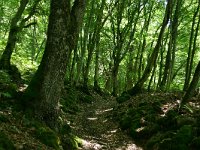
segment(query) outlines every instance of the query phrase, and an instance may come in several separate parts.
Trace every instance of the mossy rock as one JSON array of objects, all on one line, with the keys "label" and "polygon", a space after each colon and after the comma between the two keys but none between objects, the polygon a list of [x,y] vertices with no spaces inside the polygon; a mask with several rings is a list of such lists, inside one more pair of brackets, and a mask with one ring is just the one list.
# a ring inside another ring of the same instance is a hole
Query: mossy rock
[{"label": "mossy rock", "polygon": [[86,95],[80,95],[80,99],[79,97],[80,101],[87,103],[92,103],[92,102],[94,98],[92,96]]},{"label": "mossy rock", "polygon": [[67,134],[71,133],[71,127],[67,124],[65,122],[64,126],[63,124],[60,130],[60,134]]},{"label": "mossy rock", "polygon": [[6,115],[0,114],[0,122],[6,122],[4,123],[8,122],[9,122],[9,121],[8,117],[4,116]]},{"label": "mossy rock", "polygon": [[15,150],[14,144],[12,142],[4,132],[0,131],[0,150]]},{"label": "mossy rock", "polygon": [[12,82],[11,78],[7,71],[3,70],[0,70],[0,83],[8,84]]},{"label": "mossy rock", "polygon": [[167,114],[165,115],[167,116],[161,117],[156,119],[156,123],[159,124],[164,131],[172,130],[176,130],[177,128],[177,122],[176,118],[178,117],[175,117],[179,115],[178,114],[176,111],[170,110],[169,110]]},{"label": "mossy rock", "polygon": [[162,139],[162,134],[160,133],[158,133],[154,135],[148,140],[146,145],[145,146],[146,148],[144,149],[149,150],[153,150],[158,148],[156,147],[158,147],[160,142]]},{"label": "mossy rock", "polygon": [[65,134],[61,136],[61,145],[62,143],[63,150],[77,150],[79,146],[79,142],[80,144],[79,140],[76,139],[78,138],[70,134]]},{"label": "mossy rock", "polygon": [[188,148],[186,144],[184,143],[176,143],[176,141],[175,141],[171,138],[165,138],[167,139],[163,139],[159,145],[159,146],[158,150],[188,150]]},{"label": "mossy rock", "polygon": [[191,142],[193,137],[192,134],[192,126],[190,125],[185,125],[179,129],[175,135],[174,133],[174,137],[172,134],[170,134],[167,136],[166,137],[167,133],[165,136],[161,142],[160,142],[159,146],[159,150],[188,150],[189,148],[188,146],[190,142]]},{"label": "mossy rock", "polygon": [[39,140],[44,144],[48,146],[52,147],[57,150],[61,149],[59,148],[60,140],[56,133],[54,131],[47,127],[40,127],[36,129],[36,133],[35,134],[37,139]]},{"label": "mossy rock", "polygon": [[61,107],[64,112],[74,113],[78,111],[79,111],[79,107],[77,105],[77,100],[76,99],[72,99],[69,98],[65,99],[61,99],[61,104],[62,106]]},{"label": "mossy rock", "polygon": [[196,119],[188,116],[178,116],[176,120],[177,120],[177,126],[180,127],[184,125],[195,125],[197,123]]},{"label": "mossy rock", "polygon": [[129,108],[127,112],[127,115],[133,116],[136,115],[137,111],[137,109],[133,108]]},{"label": "mossy rock", "polygon": [[156,124],[151,124],[151,125],[138,128],[139,129],[133,128],[131,128],[130,133],[131,137],[135,138],[133,139],[142,140],[146,140],[144,139],[148,140],[150,138],[159,131],[159,126]]},{"label": "mossy rock", "polygon": [[193,137],[192,128],[192,126],[190,125],[185,125],[181,127],[178,131],[175,137],[174,136],[174,140],[178,143],[186,143],[184,144],[190,143]]},{"label": "mossy rock", "polygon": [[200,137],[197,137],[193,138],[193,139],[190,144],[190,149],[193,150],[199,150],[200,148]]},{"label": "mossy rock", "polygon": [[122,119],[120,121],[120,123],[121,129],[125,130],[131,127],[132,119],[130,116],[126,116],[122,117]]},{"label": "mossy rock", "polygon": [[118,103],[122,103],[127,101],[132,97],[126,92],[125,92],[121,94],[122,95],[116,98],[116,99]]}]

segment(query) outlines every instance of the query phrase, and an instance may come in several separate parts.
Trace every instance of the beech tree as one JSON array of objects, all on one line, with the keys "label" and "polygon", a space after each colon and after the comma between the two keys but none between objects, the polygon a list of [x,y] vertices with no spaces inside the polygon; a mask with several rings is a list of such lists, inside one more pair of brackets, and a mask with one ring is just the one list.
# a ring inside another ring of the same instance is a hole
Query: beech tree
[{"label": "beech tree", "polygon": [[[70,47],[66,57],[67,61],[67,66],[65,78],[66,82],[72,86],[81,86],[85,89],[90,88],[92,84],[97,91],[105,91],[116,96],[127,90],[131,95],[137,89],[158,90],[163,90],[163,91],[184,89],[186,92],[195,70],[195,65],[199,60],[199,46],[198,42],[199,36],[200,13],[199,8],[200,4],[198,0],[189,1],[177,0],[124,0],[126,1],[118,0],[92,0],[87,2],[84,19],[82,20],[83,24],[80,32],[75,32],[77,23],[73,20],[72,6],[68,7],[71,9],[70,14],[70,26],[74,26],[68,31],[71,38]],[[0,36],[2,39],[0,42],[1,64],[0,65],[2,69],[9,68],[11,62],[19,68],[23,78],[23,74],[35,72],[41,60],[45,47],[47,32],[46,34],[47,17],[49,14],[49,1],[33,0],[35,1],[25,0],[11,1],[3,0],[0,3]],[[13,26],[13,19],[17,15],[18,21]],[[75,0],[71,0],[69,5],[72,5]],[[15,9],[16,14],[13,15],[12,9]],[[18,30],[12,30],[14,26]],[[40,1],[36,8],[37,1]],[[18,12],[20,9],[21,17]],[[71,25],[73,21],[75,25]]]},{"label": "beech tree", "polygon": [[17,41],[17,37],[18,33],[19,33],[24,29],[22,28],[26,28],[34,24],[35,24],[35,22],[27,23],[31,17],[35,14],[36,8],[40,0],[35,0],[33,4],[32,8],[27,17],[22,18],[23,12],[24,12],[26,8],[28,3],[29,3],[29,0],[21,0],[20,3],[20,5],[15,15],[12,19],[10,25],[10,29],[6,46],[4,51],[1,57],[0,62],[0,69],[12,70],[11,69],[11,57]]},{"label": "beech tree", "polygon": [[36,72],[23,96],[23,99],[27,105],[27,109],[32,109],[34,114],[41,120],[45,122],[48,125],[53,128],[57,128],[57,121],[59,113],[59,101],[63,85],[66,72],[67,60],[69,52],[73,49],[76,42],[80,27],[82,23],[86,3],[85,0],[75,0],[72,7],[70,0],[51,0],[49,21],[47,35],[47,40],[45,49],[42,60]]}]

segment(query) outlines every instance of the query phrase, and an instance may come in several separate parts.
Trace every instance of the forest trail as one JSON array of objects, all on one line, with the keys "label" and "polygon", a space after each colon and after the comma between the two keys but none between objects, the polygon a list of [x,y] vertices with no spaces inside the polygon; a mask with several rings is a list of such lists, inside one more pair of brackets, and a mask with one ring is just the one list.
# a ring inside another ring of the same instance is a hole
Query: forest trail
[{"label": "forest trail", "polygon": [[117,104],[116,100],[111,98],[107,99],[96,95],[95,94],[93,102],[90,104],[82,104],[82,108],[81,112],[80,112],[75,115],[71,116],[71,123],[70,123],[76,135],[82,139],[82,144],[80,148],[80,150],[141,150],[143,149],[135,145],[133,140],[129,137],[122,131],[121,131],[116,122],[112,121],[112,113],[113,109]]}]

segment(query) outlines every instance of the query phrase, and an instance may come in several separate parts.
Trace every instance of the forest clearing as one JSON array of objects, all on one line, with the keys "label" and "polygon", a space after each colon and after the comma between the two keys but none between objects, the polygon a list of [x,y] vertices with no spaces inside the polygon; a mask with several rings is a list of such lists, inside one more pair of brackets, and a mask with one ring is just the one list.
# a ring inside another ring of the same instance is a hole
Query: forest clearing
[{"label": "forest clearing", "polygon": [[0,138],[0,150],[29,150],[33,149],[50,150],[74,150],[78,149],[87,150],[200,150],[200,143],[200,49],[199,27],[200,23],[200,0],[189,1],[185,0],[52,0],[1,0],[0,5]]}]

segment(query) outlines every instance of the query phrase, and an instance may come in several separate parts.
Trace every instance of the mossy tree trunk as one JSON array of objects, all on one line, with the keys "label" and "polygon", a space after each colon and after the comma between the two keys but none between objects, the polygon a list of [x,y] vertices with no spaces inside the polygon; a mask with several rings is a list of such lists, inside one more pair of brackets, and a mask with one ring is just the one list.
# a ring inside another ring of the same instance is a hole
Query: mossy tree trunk
[{"label": "mossy tree trunk", "polygon": [[23,99],[27,101],[28,107],[27,109],[32,109],[34,114],[41,120],[45,122],[48,125],[53,128],[57,128],[57,121],[59,113],[59,107],[58,105],[61,94],[62,87],[63,87],[67,64],[68,53],[74,48],[75,42],[77,42],[77,38],[80,26],[82,23],[85,6],[85,0],[75,0],[74,4],[71,8],[69,0],[51,0],[50,12],[48,28],[47,35],[47,40],[45,49],[43,57],[41,62],[36,73],[30,83],[30,84],[25,92]]},{"label": "mossy tree trunk", "polygon": [[188,89],[182,99],[180,107],[181,106],[182,107],[187,101],[187,100],[191,98],[194,92],[196,87],[197,87],[200,77],[200,60],[197,66],[192,80],[188,88]]}]

